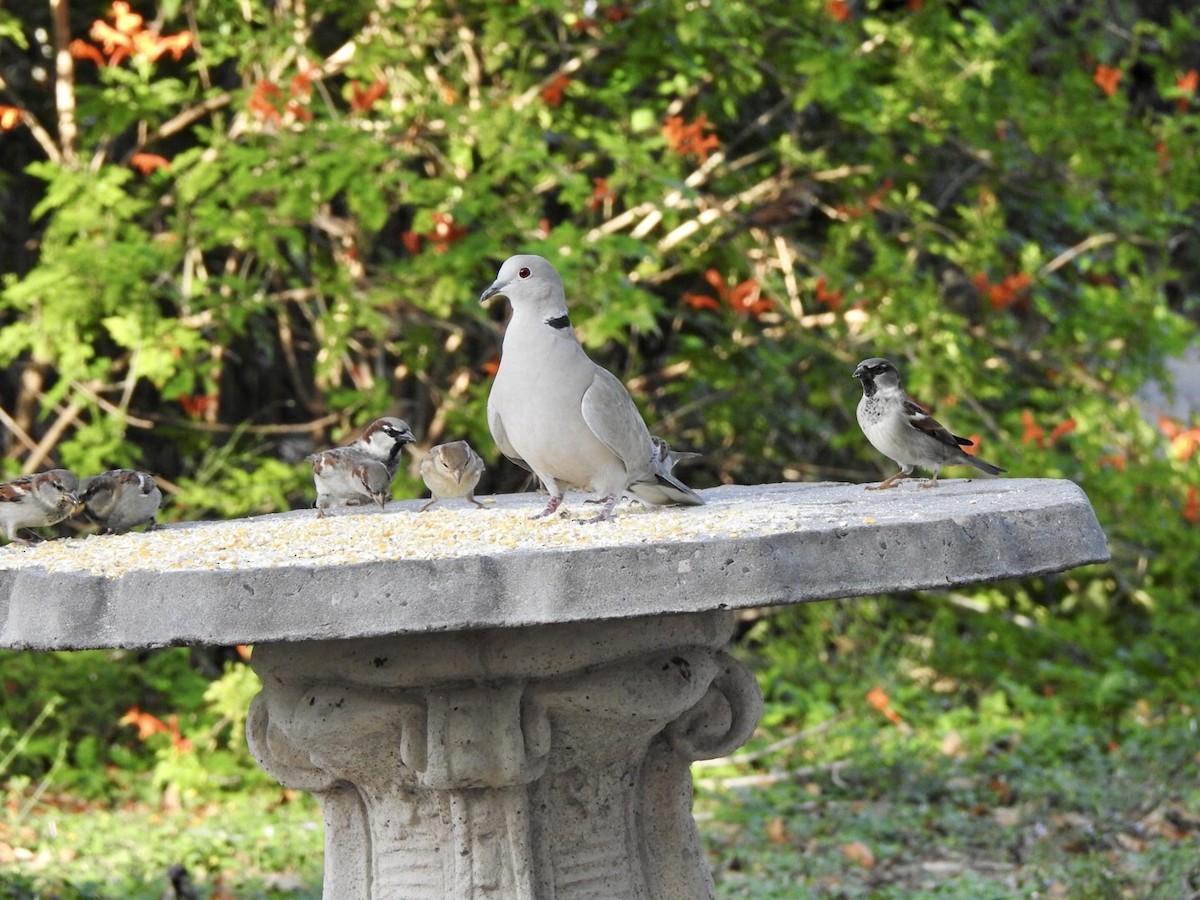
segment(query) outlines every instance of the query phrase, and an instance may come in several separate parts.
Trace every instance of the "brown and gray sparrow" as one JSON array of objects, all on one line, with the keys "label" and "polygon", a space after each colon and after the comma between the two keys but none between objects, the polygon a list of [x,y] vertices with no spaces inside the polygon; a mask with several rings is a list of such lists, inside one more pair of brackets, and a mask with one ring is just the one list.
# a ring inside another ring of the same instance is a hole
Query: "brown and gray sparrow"
[{"label": "brown and gray sparrow", "polygon": [[390,498],[389,490],[392,477],[387,467],[382,461],[373,458],[355,447],[351,446],[327,450],[310,456],[317,495],[316,505],[318,518],[324,517],[326,508],[337,506],[358,506],[374,502],[382,509]]},{"label": "brown and gray sparrow", "polygon": [[658,463],[668,474],[672,472],[677,463],[700,458],[703,455],[697,452],[672,450],[664,439],[656,435],[651,435],[651,441],[654,452],[654,457]]},{"label": "brown and gray sparrow", "polygon": [[901,470],[868,490],[893,488],[917,466],[932,469],[933,475],[922,487],[936,487],[941,468],[946,465],[968,465],[992,475],[1001,474],[1004,469],[967,454],[961,447],[974,445],[971,440],[952,434],[905,395],[898,372],[890,361],[880,358],[870,358],[861,362],[852,375],[862,383],[863,395],[857,407],[857,419],[862,431],[874,448],[901,466]]},{"label": "brown and gray sparrow", "polygon": [[117,469],[83,479],[80,484],[78,496],[84,507],[84,515],[92,522],[102,527],[102,534],[122,534],[142,524],[149,524],[148,531],[157,528],[156,516],[162,500],[162,494],[151,474],[130,469]]},{"label": "brown and gray sparrow", "polygon": [[318,517],[323,517],[330,506],[355,506],[375,502],[382,508],[388,500],[391,481],[399,469],[403,447],[416,441],[408,423],[394,417],[383,417],[372,422],[357,439],[346,446],[316,453],[307,458],[312,463],[316,490]]},{"label": "brown and gray sparrow", "polygon": [[406,422],[396,417],[383,417],[372,422],[357,439],[347,446],[363,453],[367,456],[383,463],[388,468],[389,478],[394,478],[400,466],[402,448],[406,445],[415,442],[415,436]]},{"label": "brown and gray sparrow", "polygon": [[465,440],[434,446],[423,459],[420,466],[420,473],[431,494],[431,499],[418,510],[423,512],[442,499],[465,497],[470,502],[481,508],[483,504],[475,499],[474,491],[484,471],[483,461]]},{"label": "brown and gray sparrow", "polygon": [[27,546],[32,541],[19,537],[19,531],[57,524],[72,515],[81,505],[77,495],[78,478],[65,469],[54,469],[44,472],[20,477],[0,485],[0,524],[10,542]]}]

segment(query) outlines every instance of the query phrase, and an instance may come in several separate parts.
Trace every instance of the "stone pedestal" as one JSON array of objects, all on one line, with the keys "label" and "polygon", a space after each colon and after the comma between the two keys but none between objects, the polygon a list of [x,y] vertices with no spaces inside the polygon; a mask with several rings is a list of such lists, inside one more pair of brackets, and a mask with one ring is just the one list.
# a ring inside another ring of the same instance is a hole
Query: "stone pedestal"
[{"label": "stone pedestal", "polygon": [[761,711],[761,696],[752,674],[722,650],[733,629],[732,613],[714,612],[561,626],[257,646],[251,662],[264,684],[252,707],[246,733],[262,767],[285,784],[317,795],[326,823],[326,898],[594,900],[685,900],[715,896],[691,816],[690,761],[726,754],[750,737]]},{"label": "stone pedestal", "polygon": [[714,896],[691,816],[690,760],[724,755],[748,738],[759,716],[761,698],[752,676],[724,652],[735,609],[1037,576],[1108,558],[1105,539],[1084,493],[1070,481],[1006,478],[872,492],[847,484],[729,486],[704,490],[705,507],[621,512],[617,522],[591,526],[560,518],[529,521],[543,501],[524,494],[490,498],[489,509],[440,509],[418,515],[419,501],[391,503],[387,510],[316,519],[311,511],[164,528],[151,532],[0,550],[0,646],[29,649],[254,644],[253,665],[264,683],[247,721],[249,742],[261,764],[281,781],[318,796],[327,822],[326,899],[689,900]]}]

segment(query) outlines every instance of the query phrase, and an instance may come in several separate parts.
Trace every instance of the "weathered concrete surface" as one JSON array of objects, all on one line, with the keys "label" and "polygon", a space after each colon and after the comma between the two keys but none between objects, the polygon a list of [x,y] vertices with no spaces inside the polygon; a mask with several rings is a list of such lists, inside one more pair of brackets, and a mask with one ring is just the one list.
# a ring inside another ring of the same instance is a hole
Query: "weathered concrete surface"
[{"label": "weathered concrete surface", "polygon": [[[176,561],[168,571],[134,571],[111,578],[88,570],[56,571],[28,567],[5,570],[3,555],[21,550],[0,549],[0,647],[62,649],[283,642],[339,639],[587,621],[747,607],[958,585],[1053,572],[1108,559],[1106,541],[1084,493],[1070,481],[1034,479],[944,480],[936,490],[921,490],[914,482],[882,493],[851,484],[798,484],[724,487],[703,491],[707,507],[625,513],[626,526],[526,522],[512,510],[535,512],[542,502],[531,494],[495,497],[495,509],[454,513],[514,522],[462,555],[317,566],[301,563],[218,571],[190,569]],[[347,516],[347,525],[368,534],[379,519],[411,522],[420,500],[390,504],[386,513]],[[252,537],[315,519],[306,511],[243,520]],[[538,547],[538,528],[579,531],[579,546]],[[152,554],[159,533],[133,536]],[[174,527],[167,532],[214,527],[202,523]],[[449,537],[428,554],[444,556]],[[512,531],[525,535],[514,547]]]},{"label": "weathered concrete surface", "polygon": [[350,641],[259,644],[250,662],[264,684],[246,722],[249,746],[262,766],[284,784],[311,792],[320,800],[326,823],[324,896],[333,900],[496,900],[711,900],[715,890],[691,814],[691,761],[728,754],[750,736],[761,714],[761,695],[752,673],[722,650],[735,625],[732,611],[467,632],[399,635]]}]

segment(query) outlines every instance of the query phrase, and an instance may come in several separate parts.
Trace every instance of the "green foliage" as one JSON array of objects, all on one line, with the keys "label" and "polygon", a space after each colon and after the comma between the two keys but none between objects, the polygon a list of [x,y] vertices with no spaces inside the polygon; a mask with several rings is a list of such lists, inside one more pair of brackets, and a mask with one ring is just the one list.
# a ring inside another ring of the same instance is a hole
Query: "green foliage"
[{"label": "green foliage", "polygon": [[[171,493],[165,518],[231,517],[311,504],[304,454],[387,412],[406,416],[425,445],[464,436],[486,455],[491,489],[514,489],[524,478],[497,459],[483,415],[502,313],[476,303],[502,259],[517,251],[544,253],[563,271],[578,332],[594,356],[629,382],[654,431],[706,458],[688,473],[695,483],[874,479],[887,467],[855,428],[853,364],[870,355],[893,357],[912,392],[1013,476],[1070,477],[1086,490],[1110,539],[1114,562],[1059,578],[981,588],[964,604],[910,599],[812,606],[749,637],[770,694],[767,729],[801,728],[857,706],[871,682],[923,725],[912,739],[868,736],[882,760],[930,750],[951,729],[980,753],[1000,729],[1016,729],[1040,757],[1138,733],[1139,710],[1195,705],[1195,572],[1200,569],[1200,474],[1195,421],[1146,421],[1135,394],[1196,336],[1200,104],[1186,77],[1195,64],[1200,13],[1130,0],[1060,4],[854,3],[530,2],[402,5],[385,16],[366,4],[269,5],[187,0],[139,10],[153,42],[194,27],[196,39],[180,53],[75,61],[75,137],[36,80],[52,52],[43,20],[0,11],[6,70],[0,100],[30,113],[4,134],[8,203],[0,220],[0,401],[29,439],[6,442],[5,472],[16,472],[42,437],[58,435],[45,459],[80,471],[135,464],[162,474]],[[8,775],[36,782],[68,748],[56,782],[91,795],[154,759],[160,780],[197,793],[248,778],[233,712],[249,685],[233,670],[212,697],[175,651],[131,663],[108,655],[6,656],[2,719],[27,740]],[[115,725],[131,704],[179,720],[184,736],[225,758],[213,785],[160,734],[146,746]],[[75,3],[72,36],[108,55],[86,32],[93,18],[111,22],[109,3]],[[860,677],[839,679],[837,665],[857,656]],[[398,496],[420,488],[412,471],[398,477]],[[845,750],[865,735],[852,730],[830,743]]]}]

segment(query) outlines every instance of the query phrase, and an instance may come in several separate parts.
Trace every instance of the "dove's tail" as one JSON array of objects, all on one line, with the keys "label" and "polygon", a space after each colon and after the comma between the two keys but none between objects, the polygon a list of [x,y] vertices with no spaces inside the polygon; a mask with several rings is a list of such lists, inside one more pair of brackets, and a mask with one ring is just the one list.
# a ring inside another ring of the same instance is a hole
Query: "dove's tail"
[{"label": "dove's tail", "polygon": [[628,488],[629,492],[643,502],[654,505],[668,505],[677,504],[698,506],[705,503],[698,494],[660,467],[656,467],[652,474],[652,479],[633,483]]}]

